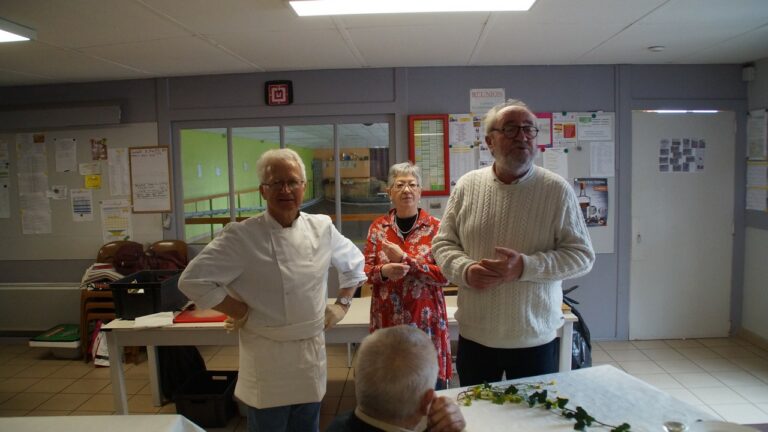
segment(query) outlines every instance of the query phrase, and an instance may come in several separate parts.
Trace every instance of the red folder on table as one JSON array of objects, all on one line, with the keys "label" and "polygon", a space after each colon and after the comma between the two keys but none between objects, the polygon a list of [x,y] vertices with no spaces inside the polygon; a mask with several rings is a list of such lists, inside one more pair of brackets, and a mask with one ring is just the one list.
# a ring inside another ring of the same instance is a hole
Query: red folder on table
[{"label": "red folder on table", "polygon": [[227,318],[226,314],[210,309],[187,309],[178,314],[173,321],[175,323],[193,323],[216,322],[222,322]]}]

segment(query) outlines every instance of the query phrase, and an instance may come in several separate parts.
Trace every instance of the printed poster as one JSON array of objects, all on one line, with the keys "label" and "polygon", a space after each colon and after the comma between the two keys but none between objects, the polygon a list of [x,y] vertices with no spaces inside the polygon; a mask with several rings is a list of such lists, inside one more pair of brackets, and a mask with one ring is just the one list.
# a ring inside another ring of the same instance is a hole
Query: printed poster
[{"label": "printed poster", "polygon": [[575,178],[573,184],[577,197],[581,211],[587,227],[600,227],[607,226],[608,214],[608,193],[607,178]]}]

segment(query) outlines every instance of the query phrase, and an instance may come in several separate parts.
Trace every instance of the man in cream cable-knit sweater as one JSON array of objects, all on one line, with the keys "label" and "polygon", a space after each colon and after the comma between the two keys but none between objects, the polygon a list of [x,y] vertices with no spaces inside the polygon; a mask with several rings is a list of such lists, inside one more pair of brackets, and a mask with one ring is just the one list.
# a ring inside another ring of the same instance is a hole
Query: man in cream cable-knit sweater
[{"label": "man in cream cable-knit sweater", "polygon": [[493,166],[471,171],[461,178],[451,193],[439,231],[433,241],[432,251],[437,263],[448,278],[459,286],[457,319],[459,326],[457,369],[462,386],[499,381],[505,372],[507,379],[550,373],[557,370],[556,330],[563,324],[561,280],[586,274],[591,268],[595,258],[587,230],[573,190],[565,179],[547,170],[533,165],[537,129],[534,115],[523,102],[513,100],[490,109],[485,119],[486,141],[495,159]]}]

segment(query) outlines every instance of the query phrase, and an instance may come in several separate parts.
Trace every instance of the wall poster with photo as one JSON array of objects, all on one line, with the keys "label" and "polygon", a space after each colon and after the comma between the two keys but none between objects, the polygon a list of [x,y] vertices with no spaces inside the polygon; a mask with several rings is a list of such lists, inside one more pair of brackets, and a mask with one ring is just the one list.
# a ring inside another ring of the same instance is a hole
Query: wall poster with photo
[{"label": "wall poster with photo", "polygon": [[587,227],[602,227],[607,226],[608,216],[608,178],[574,178],[573,185],[577,194],[579,205]]}]

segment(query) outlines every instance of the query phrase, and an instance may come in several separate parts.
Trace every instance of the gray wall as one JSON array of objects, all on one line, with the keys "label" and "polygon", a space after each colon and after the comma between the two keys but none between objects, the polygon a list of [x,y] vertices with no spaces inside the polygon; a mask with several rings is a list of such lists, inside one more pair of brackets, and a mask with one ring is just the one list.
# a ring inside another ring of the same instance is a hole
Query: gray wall
[{"label": "gray wall", "polygon": [[[393,115],[395,119],[396,158],[399,162],[407,157],[407,114],[468,112],[470,88],[505,88],[507,96],[524,100],[536,111],[586,111],[599,110],[616,112],[616,150],[618,217],[614,225],[615,253],[598,255],[594,270],[585,277],[565,282],[564,286],[581,285],[573,297],[582,302],[580,309],[596,339],[626,339],[628,335],[628,272],[630,244],[631,110],[650,108],[726,109],[735,111],[739,119],[737,160],[743,160],[745,144],[743,129],[747,103],[746,85],[741,80],[741,67],[736,65],[669,66],[555,66],[453,67],[312,71],[192,77],[71,85],[0,88],[0,110],[22,105],[40,105],[102,100],[122,101],[125,122],[158,121],[158,143],[173,142],[173,126],[180,124],[201,124],[200,120],[275,119],[361,115]],[[266,107],[263,101],[263,81],[275,79],[293,79],[294,105],[281,107]],[[741,262],[744,248],[743,192],[738,191],[735,211],[737,223],[733,260]],[[34,277],[29,266],[16,268],[15,263],[0,262],[0,281],[25,281]],[[734,272],[734,298],[741,298],[741,270]],[[738,163],[736,188],[743,187],[744,167]],[[166,237],[176,237],[178,227],[174,225],[166,231]],[[733,312],[736,328],[740,325],[740,306]],[[59,263],[42,262],[43,267],[55,266]],[[174,173],[176,183],[180,181],[179,173]]]}]

